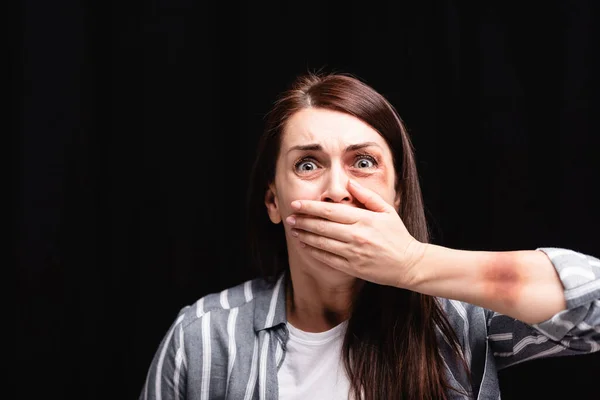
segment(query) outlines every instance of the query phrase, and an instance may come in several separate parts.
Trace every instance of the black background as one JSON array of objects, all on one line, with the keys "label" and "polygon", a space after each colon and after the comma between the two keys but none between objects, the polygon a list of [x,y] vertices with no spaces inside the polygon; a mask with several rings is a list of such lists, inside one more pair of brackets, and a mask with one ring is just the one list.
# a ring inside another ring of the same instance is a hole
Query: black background
[{"label": "black background", "polygon": [[[238,3],[165,0],[114,2],[73,1],[49,2],[25,0],[10,9],[11,88],[15,107],[10,119],[19,133],[14,149],[16,173],[15,230],[18,279],[16,365],[18,398],[137,398],[154,352],[181,307],[210,292],[218,291],[251,277],[243,236],[247,177],[264,116],[276,96],[298,73],[321,69],[356,74],[394,103],[412,135],[434,243],[462,249],[513,250],[550,246],[565,247],[598,256],[599,196],[598,86],[597,5],[592,2],[544,2],[527,8],[524,2],[493,2],[485,5],[458,1],[380,2],[256,2]],[[503,399],[550,398],[596,399],[600,360],[597,354],[535,361],[501,372]]]}]

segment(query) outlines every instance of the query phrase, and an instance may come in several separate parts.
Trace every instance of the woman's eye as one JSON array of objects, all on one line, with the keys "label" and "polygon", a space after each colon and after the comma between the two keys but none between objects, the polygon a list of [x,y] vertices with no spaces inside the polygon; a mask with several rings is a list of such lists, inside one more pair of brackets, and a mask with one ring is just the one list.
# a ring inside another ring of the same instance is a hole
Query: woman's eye
[{"label": "woman's eye", "polygon": [[295,167],[297,171],[302,172],[309,172],[313,171],[317,169],[317,165],[313,161],[309,161],[305,160],[298,163],[297,163]]},{"label": "woman's eye", "polygon": [[375,161],[371,157],[367,157],[363,156],[363,157],[358,158],[354,165],[355,168],[361,168],[359,169],[368,168],[372,168],[376,165]]}]

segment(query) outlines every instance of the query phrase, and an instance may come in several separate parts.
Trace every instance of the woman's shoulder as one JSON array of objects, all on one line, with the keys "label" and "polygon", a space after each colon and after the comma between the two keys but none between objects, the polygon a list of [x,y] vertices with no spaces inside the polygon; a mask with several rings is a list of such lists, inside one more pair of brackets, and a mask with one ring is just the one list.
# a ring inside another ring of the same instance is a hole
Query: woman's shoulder
[{"label": "woman's shoulder", "polygon": [[226,329],[227,322],[232,312],[236,315],[236,319],[251,321],[254,313],[256,299],[269,294],[273,289],[273,285],[262,278],[256,278],[225,289],[220,291],[207,294],[199,298],[197,301],[182,308],[178,314],[177,321],[185,331],[193,330],[196,325],[204,323],[206,327],[209,326],[211,331],[217,330],[220,328]]}]

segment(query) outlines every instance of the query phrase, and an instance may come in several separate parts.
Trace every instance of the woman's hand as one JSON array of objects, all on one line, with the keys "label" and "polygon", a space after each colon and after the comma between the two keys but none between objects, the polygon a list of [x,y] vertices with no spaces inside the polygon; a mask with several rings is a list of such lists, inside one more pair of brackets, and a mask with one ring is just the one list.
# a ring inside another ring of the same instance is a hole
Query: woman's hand
[{"label": "woman's hand", "polygon": [[395,209],[376,193],[352,181],[349,185],[350,192],[359,202],[365,205],[366,209],[357,208],[344,204],[305,200],[292,201],[292,206],[297,212],[285,220],[293,227],[291,234],[301,242],[312,257],[336,269],[361,279],[384,285],[405,288],[410,288],[417,280],[418,264],[424,255],[426,244],[420,242],[411,236]]}]

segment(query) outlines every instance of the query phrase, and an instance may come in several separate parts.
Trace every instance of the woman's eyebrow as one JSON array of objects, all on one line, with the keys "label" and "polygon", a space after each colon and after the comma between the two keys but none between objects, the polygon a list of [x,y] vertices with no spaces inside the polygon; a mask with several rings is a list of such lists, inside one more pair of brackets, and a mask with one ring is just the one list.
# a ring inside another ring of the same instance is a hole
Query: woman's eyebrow
[{"label": "woman's eyebrow", "polygon": [[[291,147],[288,151],[288,153],[295,150],[306,151],[323,151],[322,145],[318,144],[309,144],[305,145],[299,145]],[[381,147],[380,145],[374,142],[365,142],[363,143],[353,144],[346,147],[346,152],[359,150],[363,148],[372,146]]]},{"label": "woman's eyebrow", "polygon": [[288,153],[295,150],[306,151],[322,151],[323,149],[321,145],[317,144],[308,144],[306,145],[299,145],[291,147],[288,151]]},{"label": "woman's eyebrow", "polygon": [[363,148],[372,146],[381,147],[380,145],[374,142],[365,142],[363,143],[355,144],[347,146],[345,150],[346,152],[359,150]]}]

